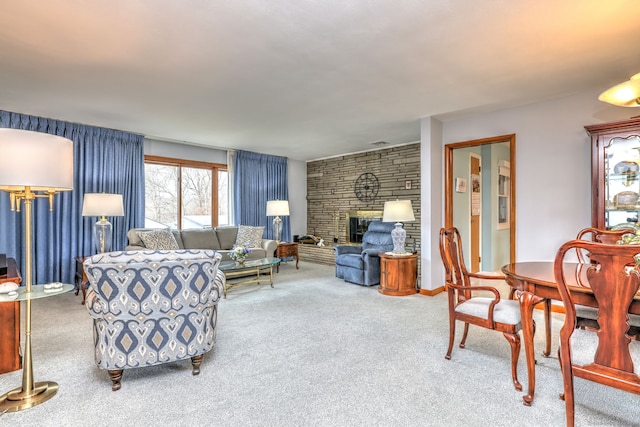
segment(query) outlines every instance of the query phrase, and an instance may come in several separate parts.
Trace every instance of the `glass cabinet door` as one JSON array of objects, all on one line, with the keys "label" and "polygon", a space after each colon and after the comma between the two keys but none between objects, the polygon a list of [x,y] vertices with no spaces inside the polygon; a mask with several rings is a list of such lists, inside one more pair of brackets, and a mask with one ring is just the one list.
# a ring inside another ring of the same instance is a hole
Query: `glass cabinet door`
[{"label": "glass cabinet door", "polygon": [[619,225],[639,222],[640,208],[639,196],[640,192],[640,117],[618,122],[603,123],[584,126],[591,138],[592,182],[592,227],[603,229],[610,229]]},{"label": "glass cabinet door", "polygon": [[638,223],[640,210],[640,135],[626,138],[615,137],[610,139],[604,147],[604,172],[605,228],[609,229],[617,225],[628,223]]}]

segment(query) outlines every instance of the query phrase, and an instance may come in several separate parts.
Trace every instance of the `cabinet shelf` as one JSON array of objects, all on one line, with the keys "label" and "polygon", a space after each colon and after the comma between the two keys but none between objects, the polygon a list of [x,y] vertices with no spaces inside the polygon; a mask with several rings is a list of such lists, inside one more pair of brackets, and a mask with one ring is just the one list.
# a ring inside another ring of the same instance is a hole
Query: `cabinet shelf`
[{"label": "cabinet shelf", "polygon": [[636,212],[640,211],[640,206],[635,206],[633,207],[607,207],[606,210],[608,212]]}]

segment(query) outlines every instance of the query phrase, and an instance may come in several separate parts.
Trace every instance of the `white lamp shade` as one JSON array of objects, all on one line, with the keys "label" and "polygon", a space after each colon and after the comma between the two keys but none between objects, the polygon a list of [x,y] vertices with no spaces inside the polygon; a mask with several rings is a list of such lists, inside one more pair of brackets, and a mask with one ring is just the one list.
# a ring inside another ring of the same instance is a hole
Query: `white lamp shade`
[{"label": "white lamp shade", "polygon": [[82,216],[124,216],[122,195],[118,194],[100,193],[86,193],[84,196]]},{"label": "white lamp shade", "polygon": [[629,107],[640,107],[640,73],[633,76],[627,81],[621,83],[605,91],[599,96],[599,100],[605,102],[618,106]]},{"label": "white lamp shade", "polygon": [[49,190],[64,191],[73,190],[73,142],[67,138],[40,132],[4,128],[0,128],[0,151],[4,160],[0,169],[0,189],[18,191],[27,187],[35,191],[45,191]]},{"label": "white lamp shade", "polygon": [[414,221],[415,219],[413,211],[412,204],[410,200],[397,200],[395,201],[389,201],[385,202],[383,214],[383,222],[405,222]]},{"label": "white lamp shade", "polygon": [[289,216],[290,214],[288,201],[284,200],[275,200],[271,201],[267,201],[266,216]]}]

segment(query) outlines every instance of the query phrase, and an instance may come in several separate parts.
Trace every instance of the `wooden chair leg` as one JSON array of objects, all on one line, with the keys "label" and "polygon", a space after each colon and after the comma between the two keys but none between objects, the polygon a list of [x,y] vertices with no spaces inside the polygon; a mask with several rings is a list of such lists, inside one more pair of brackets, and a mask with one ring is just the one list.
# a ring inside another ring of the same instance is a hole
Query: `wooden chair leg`
[{"label": "wooden chair leg", "polygon": [[450,329],[448,349],[446,354],[445,359],[450,360],[451,358],[452,347],[453,347],[455,335],[455,320],[451,315],[449,318]]},{"label": "wooden chair leg", "polygon": [[199,355],[194,356],[191,358],[192,364],[192,375],[198,375],[200,372],[200,366],[203,360],[203,353]]},{"label": "wooden chair leg", "polygon": [[469,323],[465,323],[464,326],[463,336],[461,342],[459,346],[461,348],[465,348],[465,345],[468,334],[469,327]]},{"label": "wooden chair leg", "polygon": [[121,381],[123,373],[123,370],[108,370],[108,373],[112,382],[112,391],[116,391],[120,389],[121,387]]},{"label": "wooden chair leg", "polygon": [[561,399],[565,401],[566,421],[567,427],[573,427],[575,424],[575,409],[574,396],[573,375],[571,363],[570,349],[565,349],[561,347],[558,352],[559,359],[563,380],[563,392],[560,396]]},{"label": "wooden chair leg", "polygon": [[517,391],[522,391],[522,386],[517,377],[517,366],[520,352],[521,344],[520,336],[517,334],[511,334],[505,333],[503,334],[509,343],[511,348],[511,358],[512,378],[514,386]]}]

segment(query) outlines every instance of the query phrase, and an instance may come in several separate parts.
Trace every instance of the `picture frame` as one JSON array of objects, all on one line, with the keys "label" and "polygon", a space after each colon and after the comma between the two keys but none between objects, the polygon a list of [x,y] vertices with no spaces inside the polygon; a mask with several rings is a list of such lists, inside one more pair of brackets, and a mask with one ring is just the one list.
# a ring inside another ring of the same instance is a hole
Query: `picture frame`
[{"label": "picture frame", "polygon": [[461,178],[457,177],[456,179],[455,177],[455,191],[458,193],[465,193],[467,188],[467,181],[465,178]]}]

